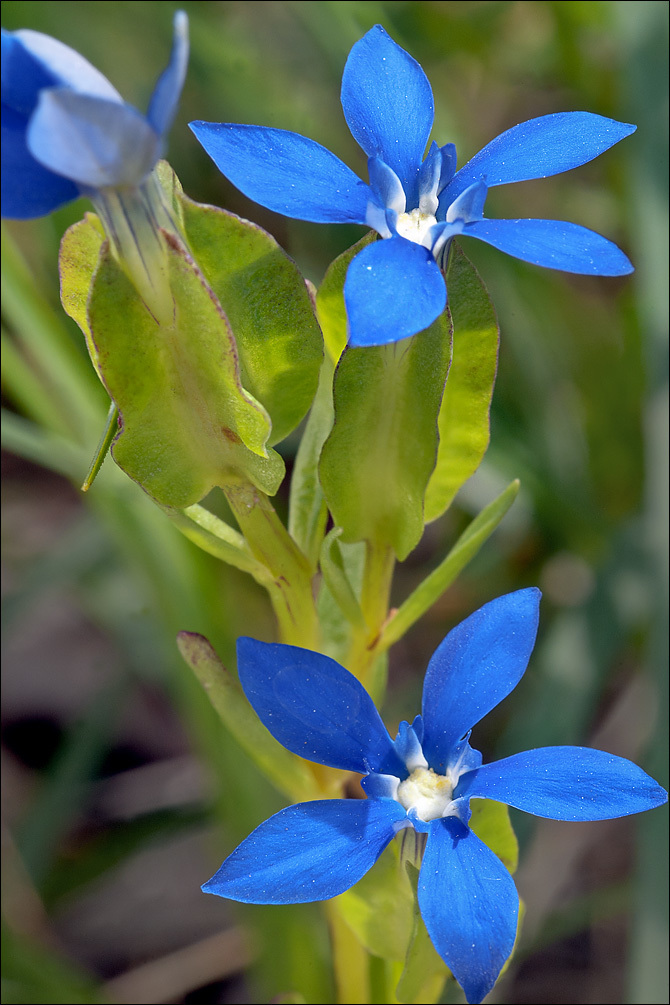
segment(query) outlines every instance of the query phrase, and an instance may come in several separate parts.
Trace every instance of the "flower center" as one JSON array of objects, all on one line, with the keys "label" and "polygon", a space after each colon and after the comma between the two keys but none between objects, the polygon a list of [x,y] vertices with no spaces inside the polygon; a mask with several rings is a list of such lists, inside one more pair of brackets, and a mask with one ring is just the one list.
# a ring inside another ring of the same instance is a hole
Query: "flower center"
[{"label": "flower center", "polygon": [[419,767],[414,770],[409,777],[398,786],[396,798],[406,810],[414,810],[420,819],[427,822],[449,814],[445,813],[452,801],[453,785],[449,778],[443,775],[439,775],[429,768]]},{"label": "flower center", "polygon": [[430,249],[432,243],[429,235],[430,229],[437,223],[435,215],[423,212],[418,207],[408,212],[399,214],[396,223],[396,230],[398,234],[406,239]]}]

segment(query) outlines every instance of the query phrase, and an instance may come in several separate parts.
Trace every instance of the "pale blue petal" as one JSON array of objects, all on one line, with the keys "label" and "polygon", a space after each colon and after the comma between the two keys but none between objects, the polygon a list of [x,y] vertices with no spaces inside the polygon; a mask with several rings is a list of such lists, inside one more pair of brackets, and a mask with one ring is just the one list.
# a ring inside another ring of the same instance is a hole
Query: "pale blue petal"
[{"label": "pale blue petal", "polygon": [[370,186],[384,208],[390,209],[399,214],[404,212],[406,208],[405,192],[399,179],[395,172],[379,158],[371,157],[368,161],[368,167]]},{"label": "pale blue petal", "polygon": [[182,11],[176,11],[174,18],[174,31],[173,44],[169,64],[160,77],[152,94],[147,114],[147,121],[161,137],[168,131],[176,113],[187,70],[189,50],[187,15]]},{"label": "pale blue petal", "polygon": [[79,191],[74,183],[49,171],[36,161],[26,147],[25,138],[26,120],[9,109],[3,109],[0,152],[2,164],[1,178],[2,192],[2,216],[6,218],[27,219],[41,216],[78,197]]},{"label": "pale blue petal", "polygon": [[435,215],[438,205],[438,196],[444,163],[443,152],[434,141],[426,157],[421,166],[419,171],[418,188],[419,202],[418,206],[420,213],[428,215]]},{"label": "pale blue petal", "polygon": [[444,773],[453,747],[472,727],[512,691],[525,672],[535,641],[539,617],[540,591],[534,587],[505,595],[486,604],[449,632],[431,658],[424,682],[422,710],[425,730],[423,750],[430,766],[438,773]]},{"label": "pale blue petal", "polygon": [[371,799],[389,799],[396,800],[400,780],[397,775],[370,773],[361,779],[361,785],[367,797]]},{"label": "pale blue petal", "polygon": [[[20,64],[10,64],[3,72],[12,77],[12,87],[18,89],[6,94],[4,74],[3,79],[3,101],[7,101],[10,93],[13,99],[10,103],[18,110],[19,105],[14,103],[19,91],[23,91],[23,101],[33,98],[23,110],[30,111],[35,106],[40,88],[52,86],[66,86],[73,90],[110,101],[122,102],[121,96],[106,77],[77,52],[61,42],[47,35],[27,29],[23,29],[14,33],[14,38],[18,40],[29,58]],[[32,70],[27,60],[33,60]],[[15,58],[20,58],[15,50]]]},{"label": "pale blue petal", "polygon": [[472,183],[484,178],[490,187],[502,184],[546,177],[570,170],[590,161],[633,132],[637,127],[588,112],[563,112],[535,118],[520,124],[502,133],[472,158],[455,176],[445,193],[446,205]]},{"label": "pale blue petal", "polygon": [[406,817],[403,807],[392,800],[352,800],[317,801],[289,806],[261,824],[224,862],[214,877],[201,887],[204,891],[247,903],[266,904],[302,903],[329,899],[347,890],[365,875],[394,836],[398,823]]},{"label": "pale blue petal", "polygon": [[364,774],[372,771],[405,775],[404,767],[397,757],[390,737],[371,698],[354,676],[329,657],[301,648],[280,644],[268,644],[243,636],[237,643],[239,677],[246,696],[268,730],[289,750],[309,760]]},{"label": "pale blue petal", "polygon": [[190,122],[190,127],[199,141],[221,171],[244,195],[271,210],[293,218],[319,223],[365,223],[370,190],[341,160],[318,143],[293,132],[259,126],[200,122]]},{"label": "pale blue petal", "polygon": [[427,768],[427,763],[423,754],[421,743],[422,739],[408,722],[402,721],[399,725],[398,732],[394,744],[397,753],[400,759],[406,766],[409,773],[420,767]]},{"label": "pale blue petal", "polygon": [[518,896],[512,877],[495,854],[454,816],[431,822],[419,879],[418,898],[422,916],[434,946],[463,989],[469,1003],[480,1003],[492,988],[514,945],[518,915]]},{"label": "pale blue petal", "polygon": [[483,180],[474,183],[462,192],[447,209],[445,219],[447,223],[452,223],[457,220],[468,222],[481,220],[488,191],[488,186]]},{"label": "pale blue petal", "polygon": [[341,92],[342,107],[351,132],[368,157],[378,157],[394,170],[403,184],[409,205],[416,205],[418,173],[433,123],[434,107],[431,86],[422,68],[408,53],[395,43],[380,25],[376,25],[352,47],[344,69]]},{"label": "pale blue petal", "polygon": [[463,235],[477,238],[513,256],[540,266],[581,274],[612,276],[625,275],[633,271],[633,267],[626,255],[615,245],[597,233],[575,224],[561,221],[525,219],[515,220],[485,220],[464,225]]},{"label": "pale blue petal", "polygon": [[431,253],[422,246],[399,237],[392,237],[366,246],[353,260],[348,270],[344,290],[350,333],[350,344],[356,346],[380,345],[398,341],[425,329],[441,314],[446,304],[446,287],[441,273]]},{"label": "pale blue petal", "polygon": [[142,116],[130,106],[82,94],[63,88],[43,90],[28,128],[27,141],[29,150],[42,165],[82,186],[94,189],[125,184],[138,185],[151,170],[160,154],[160,139]]},{"label": "pale blue petal", "polygon": [[666,791],[640,768],[629,760],[592,748],[563,746],[543,748],[520,753],[505,759],[485,765],[463,776],[457,789],[458,795],[488,798],[502,802],[538,816],[561,820],[588,821],[615,818],[651,809],[668,801]]}]

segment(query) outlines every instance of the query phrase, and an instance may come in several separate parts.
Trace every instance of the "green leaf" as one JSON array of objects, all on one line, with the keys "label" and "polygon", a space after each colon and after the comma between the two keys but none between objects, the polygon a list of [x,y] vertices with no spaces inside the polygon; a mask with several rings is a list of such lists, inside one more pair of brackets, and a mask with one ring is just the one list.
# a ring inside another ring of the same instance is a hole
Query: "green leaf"
[{"label": "green leaf", "polygon": [[439,598],[452,583],[460,572],[479,550],[501,521],[511,506],[518,493],[520,485],[519,480],[515,480],[473,520],[459,538],[444,560],[419,585],[394,613],[387,623],[378,644],[378,649],[387,649],[402,637],[405,633]]},{"label": "green leaf", "polygon": [[116,462],[160,504],[181,509],[198,502],[214,487],[247,478],[263,491],[274,494],[283,477],[283,463],[278,455],[265,449],[271,426],[266,411],[241,387],[234,340],[223,310],[188,253],[177,240],[165,234],[165,252],[174,307],[172,324],[158,326],[136,291],[105,245],[88,301],[88,318],[103,379],[121,414],[122,428],[111,449]]},{"label": "green leaf", "polygon": [[[322,651],[344,665],[350,653],[353,625],[342,617],[341,609],[326,582],[322,580],[317,602],[318,617],[322,636]],[[352,588],[356,599],[360,596],[366,553],[365,544],[361,542],[353,544],[343,544],[338,539],[338,545],[345,575]]]},{"label": "green leaf", "polygon": [[215,207],[196,203],[184,196],[183,207],[185,232],[194,258],[225,311],[233,331],[239,356],[241,384],[266,408],[273,422],[269,443],[281,441],[295,428],[307,412],[315,395],[323,353],[323,341],[306,283],[295,264],[268,233],[256,225]]},{"label": "green leaf", "polygon": [[178,232],[184,234],[184,210],[183,206],[185,198],[181,184],[175,172],[167,161],[161,160],[156,164],[155,171],[164,195],[164,205],[167,207]]},{"label": "green leaf", "polygon": [[65,311],[78,325],[85,337],[90,358],[101,379],[96,347],[90,329],[87,310],[88,300],[94,276],[99,263],[102,246],[105,240],[104,230],[99,219],[94,213],[86,212],[84,219],[68,228],[62,240],[59,255],[60,287],[61,302]]},{"label": "green leaf", "polygon": [[519,851],[517,839],[510,820],[509,809],[506,805],[487,799],[472,799],[470,804],[472,815],[469,824],[472,831],[498,856],[509,871],[513,874],[517,868]]},{"label": "green leaf", "polygon": [[297,800],[313,798],[318,794],[313,777],[306,762],[286,750],[265,728],[244,695],[239,684],[224,667],[208,640],[200,634],[182,631],[177,635],[177,642],[181,655],[194,672],[226,727],[262,772],[278,789],[292,799]]},{"label": "green leaf", "polygon": [[365,624],[360,605],[347,575],[339,545],[338,540],[342,532],[341,528],[333,528],[325,538],[321,550],[320,565],[324,580],[341,611],[350,623],[363,627]]},{"label": "green leaf", "polygon": [[347,270],[352,259],[365,247],[377,239],[377,234],[371,230],[368,234],[332,262],[327,271],[316,297],[317,315],[321,326],[326,347],[333,361],[337,362],[348,341],[348,325],[343,291]]},{"label": "green leaf", "polygon": [[379,347],[348,347],[343,353],[335,374],[334,393],[335,423],[322,452],[320,468],[321,483],[336,526],[342,526],[344,542],[368,540],[377,548],[391,547],[402,561],[418,543],[424,529],[423,506],[426,487],[434,466],[437,447],[437,417],[450,361],[451,331],[448,318],[444,314],[426,330],[409,339]]},{"label": "green leaf", "polygon": [[429,522],[437,518],[448,508],[457,492],[479,466],[489,444],[489,411],[496,376],[499,333],[495,312],[485,287],[476,270],[457,245],[451,251],[447,276],[449,307],[453,323],[453,358],[439,416],[439,445],[436,464],[428,485],[425,500],[425,521]]},{"label": "green leaf", "polygon": [[114,437],[118,431],[118,421],[119,415],[117,406],[112,402],[109,407],[106,422],[93,458],[81,488],[81,492],[87,492],[90,488],[97,476],[106,457]]},{"label": "green leaf", "polygon": [[406,873],[399,861],[397,846],[394,841],[383,853],[373,868],[354,887],[337,897],[335,902],[342,916],[366,949],[375,956],[389,960],[403,960],[405,956],[414,925],[414,895]]},{"label": "green leaf", "polygon": [[333,419],[332,388],[334,366],[327,354],[323,361],[317,392],[308,417],[297,453],[291,477],[288,526],[290,534],[307,557],[312,568],[316,568],[327,520],[327,509],[318,474],[318,468],[322,447],[332,427]]}]

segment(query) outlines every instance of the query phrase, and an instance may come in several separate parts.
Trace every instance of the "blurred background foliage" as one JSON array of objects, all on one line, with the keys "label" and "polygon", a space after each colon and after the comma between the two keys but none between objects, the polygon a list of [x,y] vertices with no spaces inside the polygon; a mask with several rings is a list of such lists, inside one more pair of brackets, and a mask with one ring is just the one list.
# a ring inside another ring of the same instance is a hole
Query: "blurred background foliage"
[{"label": "blurred background foliage", "polygon": [[[637,123],[638,133],[594,162],[560,177],[493,190],[490,215],[556,217],[582,223],[618,242],[638,266],[633,277],[619,280],[570,276],[516,262],[477,242],[463,244],[488,284],[501,324],[501,359],[492,415],[492,445],[481,469],[397,573],[398,601],[446,551],[466,522],[514,476],[521,477],[522,495],[492,540],[434,609],[393,652],[386,719],[391,727],[417,707],[427,658],[448,629],[481,603],[509,590],[537,583],[545,591],[540,639],[524,683],[477,731],[477,746],[489,757],[552,743],[590,743],[636,759],[667,786],[667,433],[667,5],[663,2],[485,2],[186,2],[193,42],[189,76],[167,155],[191,198],[224,206],[267,227],[317,284],[330,260],[360,236],[359,228],[315,226],[283,219],[250,203],[222,178],[186,128],[190,119],[251,122],[296,130],[325,144],[365,177],[364,158],[346,129],[338,98],[342,67],[352,44],[377,21],[422,64],[434,88],[437,142],[455,141],[461,163],[502,130],[533,116],[578,108]],[[332,1000],[325,933],[316,909],[235,908],[198,890],[235,843],[281,803],[227,735],[177,653],[173,638],[180,628],[204,633],[230,665],[237,634],[272,639],[272,621],[264,597],[249,579],[197,552],[109,461],[86,499],[77,492],[105,421],[106,400],[86,359],[82,338],[58,303],[57,252],[61,233],[89,207],[80,201],[45,219],[9,225],[2,255],[7,272],[3,301],[5,437],[3,502],[4,598],[3,807],[5,1002],[232,1002]],[[632,820],[573,825],[516,818],[523,850],[519,884],[528,912],[519,953],[490,1002],[667,1002],[666,809]],[[67,42],[103,71],[130,102],[143,109],[170,46],[173,2],[4,2],[3,27],[38,29]],[[281,447],[290,463],[295,440]]]}]

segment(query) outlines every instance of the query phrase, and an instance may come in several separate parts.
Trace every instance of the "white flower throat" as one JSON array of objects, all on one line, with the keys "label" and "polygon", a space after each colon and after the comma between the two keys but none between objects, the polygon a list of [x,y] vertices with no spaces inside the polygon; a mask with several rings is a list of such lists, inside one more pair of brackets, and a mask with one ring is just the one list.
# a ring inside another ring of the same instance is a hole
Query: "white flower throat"
[{"label": "white flower throat", "polygon": [[437,222],[436,217],[429,213],[423,212],[419,207],[397,215],[396,230],[399,236],[430,249],[432,242],[430,236],[430,230]]},{"label": "white flower throat", "polygon": [[414,810],[419,818],[426,822],[446,816],[454,815],[448,811],[452,803],[453,787],[452,780],[448,776],[438,774],[428,767],[417,767],[398,787],[396,797],[397,801],[407,810]]}]

